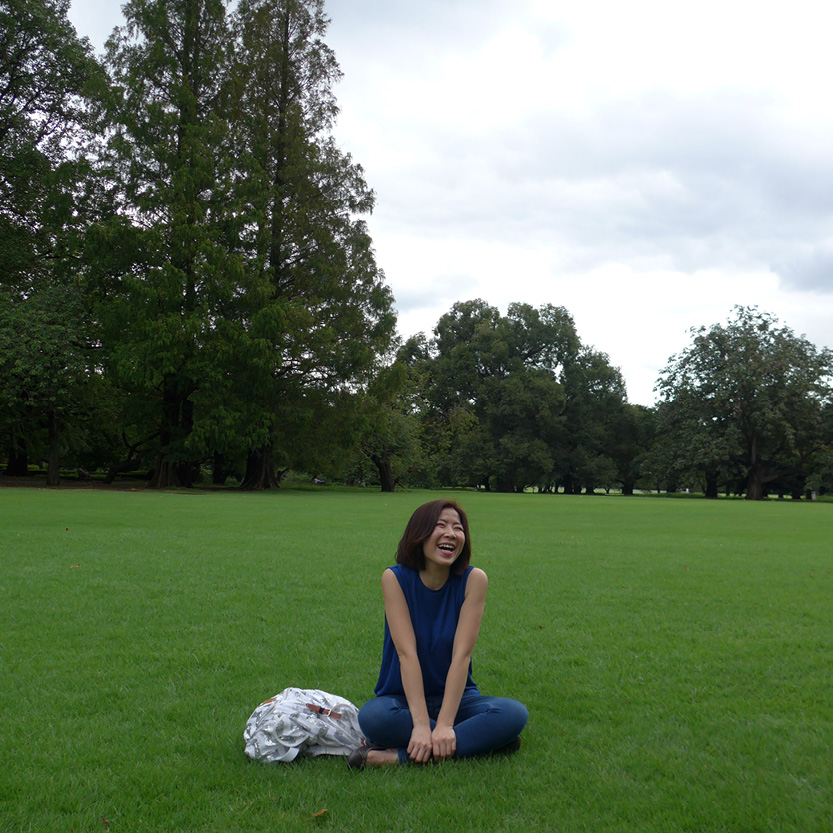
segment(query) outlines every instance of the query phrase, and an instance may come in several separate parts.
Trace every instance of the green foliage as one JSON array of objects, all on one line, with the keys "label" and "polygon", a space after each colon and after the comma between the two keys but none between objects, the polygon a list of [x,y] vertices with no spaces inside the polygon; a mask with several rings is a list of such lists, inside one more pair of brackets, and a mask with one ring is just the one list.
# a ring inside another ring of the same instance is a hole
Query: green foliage
[{"label": "green foliage", "polygon": [[656,417],[655,409],[639,405],[625,404],[619,418],[611,428],[612,434],[612,441],[609,452],[617,467],[617,480],[621,485],[623,494],[633,494],[638,484],[642,488],[653,488],[653,483],[646,477],[649,473],[649,454],[654,444],[656,429],[655,425]]},{"label": "green foliage", "polygon": [[425,370],[427,403],[426,426],[438,454],[440,477],[444,483],[491,486],[492,479],[500,491],[511,491],[534,485],[549,490],[561,483],[568,492],[599,486],[611,487],[617,479],[609,455],[625,396],[622,378],[605,355],[581,345],[568,311],[548,305],[536,309],[524,304],[510,304],[506,317],[480,300],[455,304],[439,321],[425,357],[416,360]]},{"label": "green foliage", "polygon": [[183,0],[171,3],[154,0],[134,0],[123,7],[127,24],[116,31],[107,43],[107,63],[113,81],[105,104],[109,128],[105,172],[120,188],[113,201],[124,220],[109,219],[100,234],[133,237],[132,260],[113,272],[99,310],[110,349],[108,370],[140,403],[133,407],[148,411],[147,400],[155,404],[159,447],[153,479],[155,485],[190,484],[194,454],[188,443],[196,423],[204,416],[198,409],[198,392],[222,390],[225,366],[229,354],[228,333],[219,322],[236,290],[236,270],[223,243],[232,163],[224,143],[227,131],[224,109],[224,63],[230,42],[225,9],[220,0]]},{"label": "green foliage", "polygon": [[799,478],[798,493],[802,493],[804,480],[815,468],[820,456],[828,453],[833,440],[828,415],[833,404],[833,353],[827,349],[819,350],[769,315],[752,308],[736,307],[735,316],[728,324],[692,329],[692,345],[668,363],[658,384],[663,398],[658,413],[662,445],[659,450],[678,472],[700,472],[715,496],[717,481],[741,480],[748,499],[758,499],[785,478]]},{"label": "green foliage", "polygon": [[10,439],[10,447],[21,453],[49,457],[50,485],[58,484],[58,462],[63,439],[79,445],[83,440],[78,436],[79,418],[90,404],[91,355],[85,339],[83,309],[76,295],[60,288],[44,289],[27,299],[18,298],[8,291],[0,293],[0,378],[4,379],[0,392],[0,426]]},{"label": "green foliage", "polygon": [[431,339],[416,336],[395,352],[395,311],[364,220],[376,199],[361,168],[331,135],[338,109],[332,87],[342,74],[325,40],[328,23],[321,0],[130,0],[124,7],[126,25],[112,33],[103,69],[66,19],[68,0],[0,0],[0,371],[0,438],[8,450],[7,473],[26,473],[28,456],[50,457],[50,482],[57,482],[58,461],[122,471],[151,468],[153,486],[189,486],[211,466],[217,484],[233,473],[251,490],[275,486],[288,468],[382,485],[384,489],[440,483],[510,491],[528,488],[577,494],[614,489],[688,487],[716,497],[719,487],[754,497],[833,489],[833,357],[757,310],[741,308],[727,325],[693,330],[693,344],[663,370],[657,410],[627,405],[623,379],[606,354],[582,343],[565,308],[512,303],[504,315],[481,299],[456,303],[438,322]]},{"label": "green foliage", "polygon": [[[314,445],[346,401],[345,392],[357,384],[389,342],[394,324],[391,295],[376,264],[365,225],[356,215],[370,211],[374,199],[357,164],[338,150],[330,133],[336,111],[331,85],[340,75],[331,50],[321,41],[327,25],[321,2],[244,2],[230,15],[220,0],[132,0],[124,9],[127,23],[107,41],[107,61],[112,83],[104,98],[107,149],[101,165],[113,211],[89,235],[86,257],[106,346],[106,372],[128,396],[124,420],[137,427],[132,435],[158,437],[153,485],[191,485],[199,461],[250,458],[244,485],[253,488],[277,484],[276,468],[311,465]],[[341,430],[325,435],[349,443]]]},{"label": "green foliage", "polygon": [[320,0],[252,0],[240,3],[234,21],[237,48],[233,65],[233,136],[238,165],[239,223],[239,254],[250,290],[241,299],[242,338],[252,340],[259,357],[255,364],[237,368],[245,382],[245,394],[254,419],[242,430],[249,443],[249,464],[244,485],[250,489],[273,485],[269,462],[277,453],[295,466],[299,438],[308,446],[310,435],[286,435],[282,427],[292,420],[298,403],[308,398],[322,400],[328,414],[345,401],[340,391],[360,385],[389,344],[395,323],[391,295],[375,262],[367,227],[358,216],[372,211],[373,196],[358,165],[339,149],[330,133],[337,110],[331,87],[341,74],[332,52],[322,40],[328,26]]},{"label": "green foliage", "polygon": [[79,40],[67,17],[68,0],[3,0],[0,4],[0,294],[0,434],[8,438],[9,473],[25,474],[29,455],[49,458],[49,483],[57,486],[60,452],[83,447],[84,417],[91,409],[85,393],[91,386],[87,306],[78,286],[82,234],[90,223],[89,165],[82,152],[90,136],[90,110],[84,93],[99,73],[88,42]]},{"label": "green foliage", "polygon": [[358,399],[359,408],[354,416],[360,438],[356,453],[348,462],[346,478],[349,482],[379,482],[382,491],[392,492],[397,485],[408,487],[429,487],[435,484],[434,461],[424,447],[419,414],[421,403],[420,375],[407,363],[409,346],[400,350],[398,358],[390,364],[380,368]]},{"label": "green foliage", "polygon": [[84,91],[98,71],[89,43],[78,39],[67,18],[68,0],[1,0],[0,5],[0,284],[28,293],[42,280],[65,271],[72,256],[74,234],[83,223],[84,215],[79,182],[86,173],[86,164],[78,152],[90,123]]}]

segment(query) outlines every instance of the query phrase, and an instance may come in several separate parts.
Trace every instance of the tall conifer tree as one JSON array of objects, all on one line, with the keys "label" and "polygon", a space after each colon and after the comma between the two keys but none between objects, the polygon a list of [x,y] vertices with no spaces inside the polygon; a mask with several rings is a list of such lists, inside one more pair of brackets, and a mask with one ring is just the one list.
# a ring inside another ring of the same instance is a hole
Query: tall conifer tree
[{"label": "tall conifer tree", "polygon": [[234,271],[229,262],[223,238],[223,219],[228,213],[228,164],[224,91],[229,44],[226,11],[222,0],[130,0],[123,8],[127,23],[107,41],[107,61],[114,83],[110,106],[112,132],[109,143],[112,180],[121,187],[121,217],[111,225],[130,224],[135,262],[105,289],[113,372],[134,397],[153,400],[157,413],[159,443],[151,486],[192,485],[194,454],[188,443],[195,424],[195,398],[222,377],[217,321],[222,304],[236,292]]},{"label": "tall conifer tree", "polygon": [[244,326],[248,338],[246,386],[253,405],[246,432],[250,445],[244,487],[258,489],[277,485],[275,466],[292,464],[292,451],[305,432],[304,422],[321,420],[330,409],[333,394],[356,384],[390,342],[395,321],[391,295],[377,266],[366,226],[359,216],[371,212],[375,196],[366,185],[361,167],[337,147],[331,133],[337,109],[331,87],[341,74],[331,49],[322,41],[328,24],[321,0],[242,0],[237,11],[238,61],[235,74],[238,92],[234,123],[240,164],[241,250],[250,286]]}]

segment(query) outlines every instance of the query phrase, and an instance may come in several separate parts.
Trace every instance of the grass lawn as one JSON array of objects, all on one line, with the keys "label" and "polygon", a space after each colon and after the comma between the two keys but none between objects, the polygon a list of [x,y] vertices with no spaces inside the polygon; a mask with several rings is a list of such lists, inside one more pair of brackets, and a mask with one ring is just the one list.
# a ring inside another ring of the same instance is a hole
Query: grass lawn
[{"label": "grass lawn", "polygon": [[360,704],[372,694],[380,658],[383,623],[379,580],[412,509],[440,493],[377,493],[321,490],[261,494],[2,489],[0,507],[0,830],[81,833],[144,831],[585,831],[830,832],[833,828],[833,504],[457,493],[472,523],[474,559],[490,576],[489,598],[473,671],[482,691],[522,699],[531,715],[520,752],[514,757],[349,773],[342,758],[308,759],[289,765],[255,765],[242,754],[242,730],[255,705],[287,686],[324,688]]}]

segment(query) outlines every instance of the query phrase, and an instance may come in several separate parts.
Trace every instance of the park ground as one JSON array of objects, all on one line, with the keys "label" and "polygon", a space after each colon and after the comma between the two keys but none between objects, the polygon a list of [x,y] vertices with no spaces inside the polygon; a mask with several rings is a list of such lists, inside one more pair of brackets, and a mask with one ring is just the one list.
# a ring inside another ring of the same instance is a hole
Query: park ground
[{"label": "park ground", "polygon": [[[0,488],[0,602],[4,632],[0,647],[0,831],[257,831],[327,829],[334,831],[754,831],[828,833],[833,827],[833,626],[832,505],[823,503],[424,492],[382,493],[333,489],[251,493]],[[261,766],[243,756],[242,730],[255,705],[287,686],[324,688],[359,703],[372,695],[381,647],[382,616],[379,580],[411,511],[423,501],[447,494],[459,499],[470,514],[475,563],[488,573],[491,586],[473,673],[483,691],[522,699],[531,715],[520,752],[513,757],[351,773],[340,759],[307,759],[291,765]]]}]

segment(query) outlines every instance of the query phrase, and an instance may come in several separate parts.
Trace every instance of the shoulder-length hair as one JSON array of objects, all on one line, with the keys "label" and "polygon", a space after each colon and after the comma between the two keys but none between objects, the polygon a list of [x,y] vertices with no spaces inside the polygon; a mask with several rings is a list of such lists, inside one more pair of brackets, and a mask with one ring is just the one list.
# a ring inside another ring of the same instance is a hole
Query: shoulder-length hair
[{"label": "shoulder-length hair", "polygon": [[450,500],[436,500],[425,504],[416,509],[409,520],[397,549],[396,563],[418,570],[425,570],[425,559],[423,545],[433,532],[441,513],[447,508],[453,509],[459,516],[465,536],[465,541],[460,554],[451,566],[451,572],[460,575],[464,573],[470,562],[471,556],[471,542],[467,515],[458,504]]}]

